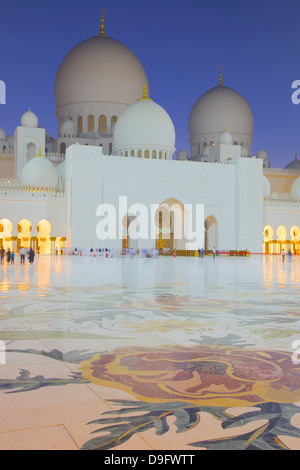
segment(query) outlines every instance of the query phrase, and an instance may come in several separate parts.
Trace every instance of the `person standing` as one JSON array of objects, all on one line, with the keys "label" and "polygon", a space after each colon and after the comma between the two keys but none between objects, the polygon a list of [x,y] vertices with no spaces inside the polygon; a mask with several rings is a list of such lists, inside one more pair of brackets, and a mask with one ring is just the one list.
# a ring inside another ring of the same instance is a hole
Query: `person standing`
[{"label": "person standing", "polygon": [[25,264],[25,260],[26,250],[22,247],[21,246],[20,251],[21,264]]},{"label": "person standing", "polygon": [[214,246],[213,248],[213,258],[215,259],[216,254],[216,250]]},{"label": "person standing", "polygon": [[13,251],[11,254],[11,264],[14,264],[15,257],[15,253]]},{"label": "person standing", "polygon": [[285,251],[283,248],[282,253],[282,260],[284,263],[285,259]]},{"label": "person standing", "polygon": [[11,261],[11,252],[9,248],[8,247],[6,255],[7,259],[7,260],[8,265]]},{"label": "person standing", "polygon": [[1,247],[0,254],[0,260],[2,266],[3,263],[5,254],[5,250],[2,248]]},{"label": "person standing", "polygon": [[29,263],[32,264],[33,264],[35,256],[35,253],[32,248],[30,248],[29,253]]}]

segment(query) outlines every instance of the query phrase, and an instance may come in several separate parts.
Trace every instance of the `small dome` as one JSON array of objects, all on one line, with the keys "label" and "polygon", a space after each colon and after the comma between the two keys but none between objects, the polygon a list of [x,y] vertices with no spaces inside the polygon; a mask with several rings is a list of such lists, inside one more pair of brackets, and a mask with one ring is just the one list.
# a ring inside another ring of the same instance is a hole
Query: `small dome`
[{"label": "small dome", "polygon": [[21,119],[21,125],[22,127],[37,128],[38,126],[38,120],[37,116],[29,109],[26,113],[24,113]]},{"label": "small dome", "polygon": [[189,155],[188,154],[186,150],[182,148],[177,154],[176,159],[181,161],[188,160]]},{"label": "small dome", "polygon": [[159,105],[150,99],[146,98],[144,90],[144,97],[131,105],[123,112],[115,124],[113,142],[113,153],[135,149],[138,150],[143,149],[167,152],[173,155],[175,148],[175,131],[173,123],[166,111]]},{"label": "small dome", "polygon": [[10,135],[6,136],[5,140],[7,143],[9,148],[10,148],[14,147],[14,137],[9,134]]},{"label": "small dome", "polygon": [[297,158],[297,154],[295,154],[295,159],[287,165],[286,165],[284,169],[296,170],[300,171],[300,162]]},{"label": "small dome", "polygon": [[0,130],[0,141],[1,141],[5,140],[6,136],[5,132],[1,127]]},{"label": "small dome", "polygon": [[60,136],[63,137],[76,137],[77,133],[77,131],[76,126],[74,122],[70,117],[69,119],[63,122],[60,128]]},{"label": "small dome", "polygon": [[256,155],[256,158],[259,158],[264,160],[268,160],[269,156],[267,151],[262,148]]},{"label": "small dome", "polygon": [[38,157],[37,156],[28,161],[24,167],[21,176],[21,182],[22,186],[33,188],[40,188],[57,189],[59,180],[57,171],[55,167],[51,162],[41,155],[41,150]]},{"label": "small dome", "polygon": [[300,177],[298,177],[294,182],[291,189],[290,196],[293,199],[300,199]]},{"label": "small dome", "polygon": [[218,139],[218,143],[221,144],[228,145],[232,145],[232,135],[224,129],[224,131],[219,134]]},{"label": "small dome", "polygon": [[269,197],[270,197],[271,193],[271,188],[270,183],[266,176],[264,174],[263,176],[263,194],[264,198]]}]

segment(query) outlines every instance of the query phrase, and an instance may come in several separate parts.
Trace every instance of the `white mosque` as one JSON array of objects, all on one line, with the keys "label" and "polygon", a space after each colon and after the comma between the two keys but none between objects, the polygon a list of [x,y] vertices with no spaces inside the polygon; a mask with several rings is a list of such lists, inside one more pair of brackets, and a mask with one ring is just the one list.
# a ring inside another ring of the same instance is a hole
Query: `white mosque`
[{"label": "white mosque", "polygon": [[[283,169],[270,169],[268,152],[262,148],[254,157],[251,151],[253,138],[254,118],[249,104],[238,92],[224,85],[221,71],[219,83],[200,97],[191,109],[188,124],[191,151],[175,150],[175,130],[171,119],[165,110],[150,98],[148,79],[141,63],[131,50],[116,40],[106,35],[102,15],[100,34],[81,42],[66,55],[57,72],[54,91],[58,128],[56,140],[39,125],[38,118],[31,109],[24,113],[12,136],[0,129],[0,246],[18,252],[21,247],[30,247],[42,254],[54,253],[56,249],[76,249],[105,248],[119,250],[132,247],[138,250],[157,248],[175,249],[179,252],[195,250],[190,241],[189,231],[200,232],[203,246],[206,250],[232,251],[248,250],[253,253],[281,253],[283,249],[300,254],[300,162],[297,158]],[[98,230],[100,217],[99,207],[115,207],[118,221],[117,236],[100,239]],[[142,221],[153,228],[150,236],[145,236],[140,225],[140,237],[132,237],[131,224],[137,224],[138,216],[134,209],[138,204],[149,208],[147,218]],[[190,226],[186,207],[203,207],[202,218]],[[178,225],[184,228],[181,237],[177,237]]]}]

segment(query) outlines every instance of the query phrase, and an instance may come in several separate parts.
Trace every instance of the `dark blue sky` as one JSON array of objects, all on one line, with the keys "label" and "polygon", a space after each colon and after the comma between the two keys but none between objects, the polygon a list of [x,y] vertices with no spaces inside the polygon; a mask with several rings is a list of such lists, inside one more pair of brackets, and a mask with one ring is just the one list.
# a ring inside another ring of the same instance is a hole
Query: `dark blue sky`
[{"label": "dark blue sky", "polygon": [[105,21],[106,34],[122,42],[134,52],[143,64],[149,80],[151,98],[162,106],[169,114],[175,126],[177,151],[183,147],[189,152],[188,119],[193,104],[207,90],[218,84],[219,67],[224,66],[223,76],[224,84],[240,92],[248,101],[253,111],[255,125],[252,151],[253,155],[262,147],[268,150],[272,167],[283,167],[294,158],[296,152],[300,155],[300,107],[291,103],[292,82],[300,79],[300,4],[299,0],[150,0],[53,0],[49,2],[41,0],[0,0],[0,79],[7,83],[7,105],[0,105],[0,127],[11,134],[20,123],[21,115],[30,107],[37,114],[40,124],[56,138],[56,125],[54,95],[54,83],[56,72],[62,60],[69,50],[84,39],[98,34],[100,22],[100,8],[106,8]]}]

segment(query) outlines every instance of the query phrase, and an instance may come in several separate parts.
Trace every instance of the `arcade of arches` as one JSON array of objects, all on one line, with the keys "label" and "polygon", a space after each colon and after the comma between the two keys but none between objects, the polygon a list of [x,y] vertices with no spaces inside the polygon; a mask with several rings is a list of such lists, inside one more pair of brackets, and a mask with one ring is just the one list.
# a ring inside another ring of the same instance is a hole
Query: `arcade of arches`
[{"label": "arcade of arches", "polygon": [[266,225],[264,228],[263,239],[263,252],[266,254],[281,254],[283,249],[287,253],[290,249],[292,254],[300,254],[300,229],[297,225],[292,227],[289,232],[287,228],[283,225],[278,226],[276,230],[270,225]]},{"label": "arcade of arches", "polygon": [[21,247],[28,249],[31,248],[37,253],[42,254],[52,254],[56,252],[56,250],[65,250],[66,237],[58,237],[52,236],[51,231],[52,230],[50,222],[44,219],[39,222],[36,227],[36,235],[33,234],[33,226],[31,222],[25,218],[19,221],[15,228],[9,219],[4,218],[0,220],[0,248],[9,249],[18,254]]},{"label": "arcade of arches", "polygon": [[[57,250],[66,249],[66,237],[62,236],[53,236],[50,222],[44,219],[38,222],[34,235],[33,230],[33,226],[30,220],[24,218],[14,227],[12,222],[5,217],[0,220],[0,248],[9,249],[18,254],[21,247],[28,248],[32,247],[37,253],[44,254],[54,254]],[[185,227],[188,222],[184,212],[184,205],[175,199],[169,198],[160,204],[155,214],[156,248],[162,250],[165,248],[171,249],[184,250],[186,245],[185,233]],[[293,254],[300,254],[300,228],[294,225],[289,231],[283,224],[275,228],[269,225],[265,225],[263,235],[263,253],[268,254],[281,254],[283,249],[287,253],[290,249]],[[210,215],[205,220],[205,249],[210,250],[214,247],[218,250],[218,221],[214,216]],[[129,228],[130,224],[136,220],[135,216],[128,214],[123,218],[123,233],[122,248],[131,248],[138,249],[138,240],[130,239],[130,232]]]}]

